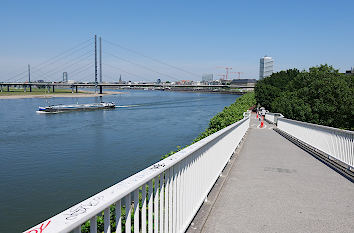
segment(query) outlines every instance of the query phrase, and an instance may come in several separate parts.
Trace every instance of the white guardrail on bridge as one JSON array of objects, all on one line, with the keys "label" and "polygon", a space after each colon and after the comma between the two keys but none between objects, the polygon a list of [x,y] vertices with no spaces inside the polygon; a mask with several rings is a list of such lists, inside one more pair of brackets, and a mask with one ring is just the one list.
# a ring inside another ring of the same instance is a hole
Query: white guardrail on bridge
[{"label": "white guardrail on bridge", "polygon": [[284,118],[278,118],[278,123],[277,125],[279,129],[300,140],[319,150],[336,159],[344,163],[350,167],[354,169],[354,132],[325,126],[292,120]]},{"label": "white guardrail on bridge", "polygon": [[[165,159],[147,168],[74,206],[28,230],[24,233],[52,233],[81,232],[81,225],[90,220],[90,233],[97,233],[97,216],[103,216],[104,222],[104,232],[109,233],[115,231],[119,233],[125,228],[125,232],[160,232],[182,232],[186,230],[226,165],[248,129],[250,120],[247,113],[245,118],[203,139]],[[115,229],[111,229],[110,220],[110,210],[111,206],[115,206]],[[124,216],[133,216],[126,218],[125,224],[122,223]]]},{"label": "white guardrail on bridge", "polygon": [[283,118],[284,116],[282,114],[278,113],[266,113],[265,117],[265,121],[266,120],[271,123],[273,124],[277,124],[278,118]]}]

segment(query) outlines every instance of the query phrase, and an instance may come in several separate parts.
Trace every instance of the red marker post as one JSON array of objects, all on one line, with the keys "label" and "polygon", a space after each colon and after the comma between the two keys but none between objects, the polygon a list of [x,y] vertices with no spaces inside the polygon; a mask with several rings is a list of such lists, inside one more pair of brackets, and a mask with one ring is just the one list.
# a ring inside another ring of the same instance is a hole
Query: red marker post
[{"label": "red marker post", "polygon": [[261,123],[260,128],[263,128],[264,124],[264,116],[261,117],[262,119]]}]

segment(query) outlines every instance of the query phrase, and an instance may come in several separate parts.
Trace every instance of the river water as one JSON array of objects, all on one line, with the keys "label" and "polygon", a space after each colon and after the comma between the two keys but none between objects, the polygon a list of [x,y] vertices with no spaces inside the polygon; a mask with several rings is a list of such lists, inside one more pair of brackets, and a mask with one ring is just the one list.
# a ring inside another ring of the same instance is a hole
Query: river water
[{"label": "river water", "polygon": [[39,223],[106,188],[160,160],[161,155],[175,149],[177,145],[187,145],[201,132],[206,128],[210,119],[224,108],[234,102],[238,96],[233,95],[175,92],[147,91],[126,91],[122,94],[103,96],[103,102],[115,102],[119,107],[113,110],[51,114],[39,114],[35,112],[38,106],[53,104],[90,103],[99,101],[98,97],[82,98],[22,99],[0,100],[0,232],[21,232]]}]

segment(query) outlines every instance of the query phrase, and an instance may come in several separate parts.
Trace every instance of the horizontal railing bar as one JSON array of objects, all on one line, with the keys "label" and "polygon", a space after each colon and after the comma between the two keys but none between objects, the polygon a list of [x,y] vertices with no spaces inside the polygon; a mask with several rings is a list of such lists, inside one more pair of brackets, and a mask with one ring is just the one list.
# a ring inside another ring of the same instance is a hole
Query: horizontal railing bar
[{"label": "horizontal railing bar", "polygon": [[354,145],[353,147],[354,139],[354,132],[325,126],[283,118],[278,120],[278,129],[303,142],[307,144],[328,157],[331,157],[339,162],[343,163],[349,169],[354,166]]},{"label": "horizontal railing bar", "polygon": [[349,130],[340,129],[328,126],[321,125],[305,122],[295,120],[286,118],[278,118],[278,122],[279,120],[284,121],[294,122],[298,123],[311,126],[322,128],[328,130],[335,131],[343,133],[353,134],[354,136],[354,132]]}]

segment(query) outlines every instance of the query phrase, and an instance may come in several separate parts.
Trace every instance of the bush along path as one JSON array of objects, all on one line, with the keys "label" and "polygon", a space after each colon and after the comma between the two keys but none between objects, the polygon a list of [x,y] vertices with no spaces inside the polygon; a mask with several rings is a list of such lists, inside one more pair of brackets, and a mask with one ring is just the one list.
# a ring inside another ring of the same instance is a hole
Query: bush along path
[{"label": "bush along path", "polygon": [[[210,120],[208,128],[203,132],[199,136],[193,140],[192,144],[199,141],[204,138],[230,125],[242,119],[243,117],[243,113],[249,109],[256,104],[255,96],[253,92],[245,94],[239,98],[237,98],[235,102],[229,106],[225,107],[222,112],[217,114]],[[172,151],[162,156],[162,159],[166,158],[179,151],[186,147],[190,145],[186,145],[185,147],[177,146],[177,151]]]}]

